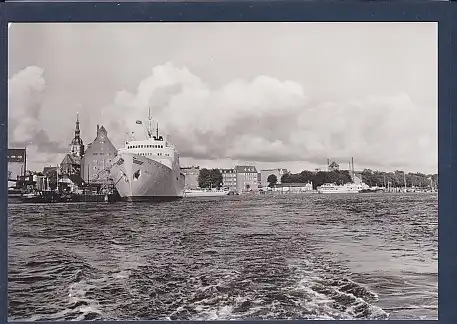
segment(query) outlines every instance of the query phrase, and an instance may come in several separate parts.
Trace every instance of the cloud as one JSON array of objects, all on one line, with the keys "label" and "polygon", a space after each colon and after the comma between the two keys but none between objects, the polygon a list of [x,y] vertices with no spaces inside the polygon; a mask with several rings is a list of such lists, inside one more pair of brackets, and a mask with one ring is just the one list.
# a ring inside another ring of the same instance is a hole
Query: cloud
[{"label": "cloud", "polygon": [[67,152],[61,153],[49,153],[43,152],[39,146],[33,144],[28,146],[27,147],[27,170],[42,171],[44,166],[57,166],[63,159],[66,153]]},{"label": "cloud", "polygon": [[347,101],[318,101],[308,97],[300,84],[290,80],[280,80],[263,75],[248,80],[235,79],[218,88],[213,88],[186,68],[167,63],[153,68],[151,75],[140,82],[135,92],[120,91],[115,95],[114,102],[103,109],[103,117],[111,138],[117,147],[122,146],[127,134],[133,132],[140,138],[145,132],[134,122],[138,119],[145,119],[149,107],[154,119],[159,119],[161,129],[170,134],[182,157],[203,160],[222,160],[226,159],[265,162],[301,161],[323,165],[328,157],[344,165],[353,156],[359,166],[383,169],[388,168],[437,169],[437,107],[419,107],[405,92],[386,96],[372,95]]},{"label": "cloud", "polygon": [[[47,131],[42,127],[43,123],[46,118],[42,113],[43,104],[43,100],[46,93],[46,83],[43,74],[44,72],[42,68],[35,66],[30,66],[20,71],[9,79],[8,86],[9,102],[8,100],[9,113],[8,134],[10,147],[26,147],[34,146],[38,152],[45,154],[59,154],[67,151],[67,147],[62,143],[57,140],[51,140],[48,135]],[[29,154],[33,160],[35,156]]]},{"label": "cloud", "polygon": [[[160,121],[160,130],[170,135],[184,161],[205,161],[211,165],[250,162],[271,167],[289,165],[325,166],[327,158],[339,162],[343,168],[353,156],[358,168],[388,169],[404,169],[414,171],[437,170],[437,107],[423,107],[412,101],[407,93],[400,93],[387,96],[374,95],[348,100],[324,100],[309,96],[300,83],[289,80],[281,80],[265,75],[261,75],[248,79],[234,79],[218,87],[213,87],[186,68],[167,63],[153,68],[150,75],[139,82],[135,91],[130,92],[123,90],[113,94],[113,102],[103,108],[100,123],[106,126],[109,135],[116,147],[122,147],[127,136],[133,132],[138,139],[144,137],[144,129],[134,122],[139,119],[146,119],[149,107],[154,119]],[[68,149],[68,139],[50,132],[60,126],[72,130],[75,124],[71,117],[71,125],[62,125],[67,122],[63,115],[58,118],[46,118],[51,106],[47,106],[47,86],[42,68],[31,65],[9,78],[9,147],[28,147],[30,165],[54,164],[59,162]]]}]

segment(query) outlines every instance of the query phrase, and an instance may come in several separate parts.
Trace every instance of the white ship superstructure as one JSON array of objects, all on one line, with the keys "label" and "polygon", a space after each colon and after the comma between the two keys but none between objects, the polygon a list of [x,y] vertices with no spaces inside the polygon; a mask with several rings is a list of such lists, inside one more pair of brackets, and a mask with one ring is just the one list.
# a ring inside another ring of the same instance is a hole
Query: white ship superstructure
[{"label": "white ship superstructure", "polygon": [[369,186],[362,184],[346,183],[348,184],[340,185],[327,183],[317,188],[319,194],[320,193],[359,193],[369,188]]},{"label": "white ship superstructure", "polygon": [[210,197],[221,196],[225,196],[229,195],[230,191],[227,189],[221,189],[223,190],[217,189],[202,189],[198,188],[200,189],[191,189],[185,190],[184,195],[186,197]]},{"label": "white ship superstructure", "polygon": [[[181,172],[179,161],[179,155],[174,146],[168,139],[164,139],[159,133],[158,126],[153,131],[151,117],[149,113],[146,138],[145,140],[129,140],[125,142],[125,147],[120,149],[110,169],[110,173],[115,182],[116,188],[122,199],[129,201],[156,200],[171,200],[183,197],[185,177]],[[143,124],[140,120],[137,124]]]}]

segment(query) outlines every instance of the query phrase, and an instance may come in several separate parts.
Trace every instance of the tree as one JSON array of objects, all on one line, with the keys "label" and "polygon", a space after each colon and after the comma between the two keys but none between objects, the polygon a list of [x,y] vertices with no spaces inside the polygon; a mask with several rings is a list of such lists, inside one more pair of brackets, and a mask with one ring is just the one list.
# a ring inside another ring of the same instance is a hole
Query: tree
[{"label": "tree", "polygon": [[207,168],[202,168],[199,173],[198,179],[198,183],[200,188],[205,188],[210,186],[208,181],[209,179],[210,174],[210,170],[206,169]]},{"label": "tree", "polygon": [[219,169],[212,169],[210,172],[210,182],[212,187],[218,187],[222,186],[223,180],[222,174]]},{"label": "tree", "polygon": [[58,169],[52,169],[44,173],[44,174],[49,180],[49,185],[51,190],[55,190],[57,187],[58,178],[57,180],[58,175],[57,170]]},{"label": "tree", "polygon": [[300,183],[306,183],[311,182],[315,179],[314,178],[315,173],[314,172],[303,170],[299,175],[299,179],[298,179]]},{"label": "tree", "polygon": [[291,175],[288,171],[288,173],[283,174],[281,178],[281,183],[289,183],[292,181],[289,181]]},{"label": "tree", "polygon": [[200,188],[204,188],[219,187],[222,185],[222,181],[223,181],[222,175],[219,169],[215,169],[209,170],[205,168],[203,168],[202,170],[201,168],[198,178],[198,183]]},{"label": "tree", "polygon": [[276,175],[272,174],[270,174],[267,179],[267,182],[270,184],[267,186],[272,187],[276,184],[278,180]]}]

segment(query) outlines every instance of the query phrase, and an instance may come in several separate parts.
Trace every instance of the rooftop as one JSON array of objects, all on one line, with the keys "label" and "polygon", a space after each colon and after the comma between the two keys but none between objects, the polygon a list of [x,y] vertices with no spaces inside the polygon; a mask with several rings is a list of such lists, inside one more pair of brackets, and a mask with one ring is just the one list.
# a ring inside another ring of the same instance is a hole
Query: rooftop
[{"label": "rooftop", "polygon": [[237,173],[257,173],[255,166],[236,166],[235,169]]}]

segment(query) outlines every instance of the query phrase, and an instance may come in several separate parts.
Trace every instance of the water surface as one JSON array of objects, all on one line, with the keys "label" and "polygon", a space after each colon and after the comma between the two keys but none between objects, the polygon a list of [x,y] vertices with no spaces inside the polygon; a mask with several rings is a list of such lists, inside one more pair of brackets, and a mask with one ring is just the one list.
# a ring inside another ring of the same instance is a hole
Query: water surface
[{"label": "water surface", "polygon": [[208,198],[188,198],[169,203],[63,204],[41,205],[13,204],[9,206],[9,320],[110,320],[197,319],[437,319],[437,194],[361,194],[348,195],[231,196]]}]

